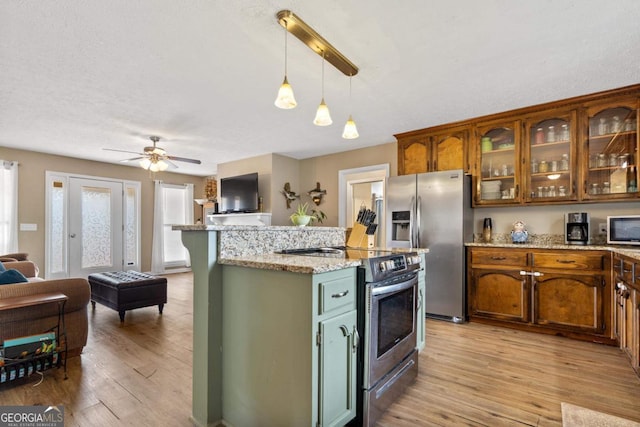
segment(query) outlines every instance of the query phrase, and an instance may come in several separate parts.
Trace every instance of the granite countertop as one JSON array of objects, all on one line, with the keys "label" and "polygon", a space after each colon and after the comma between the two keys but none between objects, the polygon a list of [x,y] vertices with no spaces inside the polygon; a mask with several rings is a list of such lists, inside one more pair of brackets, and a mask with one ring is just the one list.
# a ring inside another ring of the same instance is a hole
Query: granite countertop
[{"label": "granite countertop", "polygon": [[266,231],[302,231],[307,233],[312,232],[343,231],[346,229],[342,227],[335,227],[313,226],[309,227],[287,226],[275,226],[253,225],[216,225],[194,224],[189,225],[173,225],[171,229],[182,231],[240,231],[245,230],[265,232]]},{"label": "granite countertop", "polygon": [[360,266],[361,260],[354,260],[296,255],[276,254],[269,254],[227,257],[218,259],[220,264],[262,269],[286,271],[291,272],[310,274],[322,273],[331,271]]},{"label": "granite countertop", "polygon": [[634,249],[617,245],[600,245],[596,244],[590,245],[572,245],[557,243],[528,243],[520,244],[501,242],[491,243],[472,242],[474,243],[465,243],[465,246],[472,247],[491,247],[535,249],[549,249],[572,250],[578,251],[587,250],[604,250],[628,256],[635,259],[640,260],[640,248]]},{"label": "granite countertop", "polygon": [[[352,267],[356,267],[361,265],[361,261],[356,259],[350,259],[296,255],[268,253],[270,254],[236,256],[224,257],[219,259],[220,264],[272,270],[276,270],[310,274],[322,273]],[[383,250],[395,253],[405,253],[409,252],[428,253],[430,249],[424,248],[370,248],[361,250]]]}]

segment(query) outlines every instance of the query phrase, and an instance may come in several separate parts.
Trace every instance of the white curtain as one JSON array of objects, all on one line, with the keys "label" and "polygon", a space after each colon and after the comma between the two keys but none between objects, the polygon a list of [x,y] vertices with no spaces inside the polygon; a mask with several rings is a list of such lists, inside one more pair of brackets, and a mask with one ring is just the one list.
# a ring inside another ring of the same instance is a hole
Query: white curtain
[{"label": "white curtain", "polygon": [[3,166],[0,170],[0,254],[4,254],[18,252],[18,163],[14,161],[10,161],[0,160]]},{"label": "white curtain", "polygon": [[163,231],[164,223],[164,213],[163,209],[164,203],[164,198],[163,185],[162,181],[156,180],[154,182],[154,210],[153,223],[152,246],[151,274],[162,274],[165,272],[164,259],[164,244]]}]

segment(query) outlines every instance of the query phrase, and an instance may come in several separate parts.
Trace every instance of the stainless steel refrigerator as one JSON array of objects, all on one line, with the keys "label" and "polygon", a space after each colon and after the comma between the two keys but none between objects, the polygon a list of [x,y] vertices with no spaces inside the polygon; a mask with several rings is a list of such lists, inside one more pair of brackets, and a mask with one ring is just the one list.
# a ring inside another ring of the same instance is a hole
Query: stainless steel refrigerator
[{"label": "stainless steel refrigerator", "polygon": [[473,241],[473,215],[471,207],[471,178],[461,170],[448,171],[391,177],[386,180],[386,246],[394,247],[428,248],[430,252],[426,256],[426,293],[425,300],[427,316],[455,322],[463,322],[466,317],[466,282],[465,249],[464,243]]}]

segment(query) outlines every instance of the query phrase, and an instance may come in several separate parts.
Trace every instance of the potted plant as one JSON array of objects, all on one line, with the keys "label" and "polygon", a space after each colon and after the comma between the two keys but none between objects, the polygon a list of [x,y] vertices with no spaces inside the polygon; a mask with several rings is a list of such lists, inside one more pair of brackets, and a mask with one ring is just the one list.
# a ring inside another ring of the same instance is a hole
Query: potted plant
[{"label": "potted plant", "polygon": [[326,216],[323,212],[319,210],[313,209],[309,212],[308,202],[303,204],[299,204],[296,211],[290,216],[290,218],[294,225],[301,226],[305,226],[315,221],[322,223]]}]

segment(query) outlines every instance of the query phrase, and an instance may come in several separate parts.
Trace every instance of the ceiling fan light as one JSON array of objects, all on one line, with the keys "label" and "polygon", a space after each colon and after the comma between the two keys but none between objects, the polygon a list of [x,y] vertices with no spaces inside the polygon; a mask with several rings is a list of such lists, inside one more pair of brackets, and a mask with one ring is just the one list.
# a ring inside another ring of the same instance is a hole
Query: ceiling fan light
[{"label": "ceiling fan light", "polygon": [[313,123],[318,126],[327,126],[332,124],[332,119],[331,119],[329,110],[323,97],[320,104],[318,107]]},{"label": "ceiling fan light", "polygon": [[159,171],[164,171],[168,169],[169,168],[169,164],[166,162],[162,160],[159,160],[156,164],[158,168]]},{"label": "ceiling fan light", "polygon": [[139,164],[142,168],[147,170],[150,168],[151,164],[151,163],[150,159],[146,158],[140,160]]},{"label": "ceiling fan light", "polygon": [[149,167],[148,170],[155,173],[156,172],[160,171],[160,170],[159,166],[157,162],[152,162]]},{"label": "ceiling fan light", "polygon": [[282,84],[279,89],[277,97],[274,103],[275,106],[282,109],[294,109],[297,105],[292,88],[288,81],[286,75]]},{"label": "ceiling fan light", "polygon": [[359,137],[359,136],[356,125],[351,115],[350,115],[344,127],[343,133],[342,136],[344,139],[355,139]]}]

